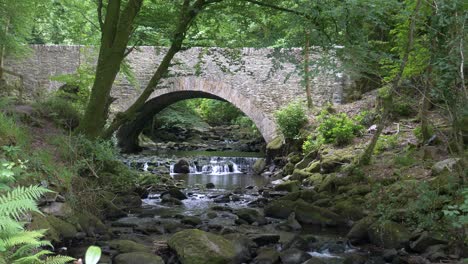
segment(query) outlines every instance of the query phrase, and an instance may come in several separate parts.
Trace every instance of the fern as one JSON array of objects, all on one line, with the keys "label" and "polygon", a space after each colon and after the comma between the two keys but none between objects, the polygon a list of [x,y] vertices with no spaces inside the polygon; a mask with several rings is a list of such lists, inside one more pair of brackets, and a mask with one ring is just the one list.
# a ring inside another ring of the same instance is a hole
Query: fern
[{"label": "fern", "polygon": [[[7,188],[0,188],[0,264],[47,264],[62,264],[70,262],[74,258],[63,256],[48,256],[54,253],[52,251],[42,249],[46,247],[52,247],[50,242],[42,239],[46,230],[36,230],[30,231],[23,229],[26,223],[19,220],[23,219],[25,214],[32,211],[40,213],[36,202],[44,193],[51,192],[47,189],[39,186],[33,186],[25,187],[21,186],[11,188],[4,184],[2,186]],[[20,165],[12,165],[12,163],[2,164],[3,168],[8,168],[9,172],[14,172],[14,166],[19,170],[25,169],[24,165],[20,161]],[[0,182],[6,178],[13,178],[16,174],[4,173],[0,175]]]}]

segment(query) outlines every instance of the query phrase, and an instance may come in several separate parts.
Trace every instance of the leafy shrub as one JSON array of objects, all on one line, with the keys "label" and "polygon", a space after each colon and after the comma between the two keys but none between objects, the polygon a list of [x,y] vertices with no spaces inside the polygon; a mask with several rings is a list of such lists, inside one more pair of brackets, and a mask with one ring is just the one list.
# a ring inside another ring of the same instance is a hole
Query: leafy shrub
[{"label": "leafy shrub", "polygon": [[293,102],[277,111],[275,114],[276,120],[278,124],[280,130],[286,138],[290,139],[294,139],[299,135],[300,129],[304,127],[307,122],[307,118],[304,107],[301,103],[297,102]]},{"label": "leafy shrub", "polygon": [[303,154],[305,155],[313,151],[319,150],[319,149],[324,142],[324,141],[323,137],[319,135],[317,136],[310,134],[306,139],[303,144],[302,147]]},{"label": "leafy shrub", "polygon": [[462,236],[464,236],[465,243],[468,243],[468,238],[465,233],[467,232],[466,227],[468,224],[468,187],[466,187],[462,189],[461,188],[460,192],[462,199],[460,203],[448,205],[443,211],[445,218],[447,218],[453,227],[458,229],[462,229]]},{"label": "leafy shrub", "polygon": [[320,121],[320,125],[318,126],[317,130],[321,135],[326,143],[332,143],[336,145],[344,145],[350,143],[355,136],[364,128],[354,120],[350,119],[346,114],[342,113],[335,114],[331,114],[326,111],[322,111],[318,119]]},{"label": "leafy shrub", "polygon": [[392,107],[392,112],[394,116],[407,117],[411,116],[416,113],[415,112],[412,105],[408,102],[400,100],[397,100],[393,102]]},{"label": "leafy shrub", "polygon": [[394,134],[396,135],[381,135],[378,140],[374,150],[375,154],[380,153],[385,150],[388,150],[396,148],[398,145],[398,134]]},{"label": "leafy shrub", "polygon": [[43,115],[50,117],[59,125],[65,128],[69,129],[73,129],[78,126],[82,116],[82,113],[68,100],[55,96],[54,96],[46,100],[39,102],[35,106],[38,111]]},{"label": "leafy shrub", "polygon": [[360,113],[353,119],[356,121],[361,125],[365,127],[369,127],[374,124],[377,118],[377,114],[373,111],[364,111]]},{"label": "leafy shrub", "polygon": [[53,253],[52,251],[41,249],[46,246],[51,246],[50,242],[43,240],[42,239],[46,230],[34,230],[30,231],[25,229],[24,215],[29,212],[35,212],[40,213],[38,208],[36,202],[41,196],[50,191],[42,187],[37,186],[22,187],[20,186],[12,188],[8,185],[25,167],[23,163],[18,164],[10,162],[3,161],[0,168],[0,263],[66,263],[75,259],[63,256],[57,256],[45,257]]}]

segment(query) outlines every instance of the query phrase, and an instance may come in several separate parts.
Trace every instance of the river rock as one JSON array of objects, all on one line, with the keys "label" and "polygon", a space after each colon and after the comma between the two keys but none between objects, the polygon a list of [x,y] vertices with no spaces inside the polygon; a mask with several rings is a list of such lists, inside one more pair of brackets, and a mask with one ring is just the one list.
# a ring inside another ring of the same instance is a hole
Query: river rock
[{"label": "river rock", "polygon": [[176,252],[179,260],[182,264],[203,264],[207,263],[218,264],[230,263],[236,257],[235,246],[232,242],[220,236],[196,229],[187,229],[174,234],[168,241],[169,247]]},{"label": "river rock", "polygon": [[374,219],[370,217],[366,217],[354,223],[354,224],[346,236],[352,244],[363,244],[368,242],[369,240],[369,228],[375,221]]},{"label": "river rock", "polygon": [[231,201],[230,196],[230,194],[222,194],[224,195],[220,195],[213,200],[216,203],[229,203]]},{"label": "river rock", "polygon": [[180,159],[177,163],[174,164],[173,168],[173,172],[176,173],[190,173],[190,165],[188,161],[184,159]]},{"label": "river rock", "polygon": [[256,160],[252,168],[255,173],[259,175],[260,174],[265,170],[266,166],[266,160],[264,158],[260,158]]},{"label": "river rock", "polygon": [[182,205],[183,203],[178,199],[168,196],[163,196],[161,200],[162,205],[163,204],[170,205]]},{"label": "river rock", "polygon": [[242,208],[237,210],[233,213],[235,214],[241,219],[245,221],[249,224],[251,224],[259,219],[260,215],[258,211],[254,209],[246,208]]},{"label": "river rock", "polygon": [[277,191],[297,192],[299,190],[300,186],[300,182],[296,180],[292,180],[294,181],[287,181],[283,183],[281,183],[275,186],[274,189]]},{"label": "river rock", "polygon": [[214,187],[216,186],[212,183],[208,183],[205,185],[205,188],[210,189],[216,188]]},{"label": "river rock", "polygon": [[59,217],[64,217],[69,216],[72,212],[72,210],[70,206],[66,203],[57,202],[53,202],[45,206],[41,207],[41,211],[47,214],[53,215]]},{"label": "river rock", "polygon": [[305,224],[310,224],[334,226],[339,225],[344,223],[340,216],[327,209],[315,206],[310,204],[306,202],[301,199],[295,201],[281,200],[277,200],[272,202],[265,207],[265,215],[270,217],[286,219],[294,211],[296,215],[296,218],[300,223]]},{"label": "river rock", "polygon": [[355,253],[356,254],[352,254],[346,257],[343,263],[344,264],[365,264],[367,260],[367,258],[359,254]]},{"label": "river rock", "polygon": [[117,255],[114,259],[112,263],[117,264],[134,264],[138,263],[151,264],[164,264],[164,262],[162,258],[156,255],[150,253],[140,252],[132,252],[130,253],[126,253]]},{"label": "river rock", "polygon": [[301,264],[311,258],[311,256],[305,252],[301,250],[294,248],[290,248],[292,249],[287,249],[281,252],[280,254],[280,258],[283,264]]},{"label": "river rock", "polygon": [[172,188],[167,191],[162,193],[161,196],[162,197],[168,194],[171,196],[169,197],[175,198],[181,200],[187,199],[188,198],[182,191],[177,188]]},{"label": "river rock", "polygon": [[385,221],[387,222],[381,223],[377,222],[371,225],[369,229],[368,235],[369,235],[370,242],[378,246],[386,248],[394,248],[398,249],[405,246],[409,241],[410,235],[406,227],[401,224],[395,222],[389,221]]},{"label": "river rock", "polygon": [[280,259],[280,256],[277,250],[273,248],[261,248],[257,250],[257,255],[253,261],[254,264],[274,264],[279,263]]},{"label": "river rock", "polygon": [[314,151],[310,152],[306,155],[305,155],[303,159],[296,164],[295,167],[297,169],[303,169],[307,167],[311,162],[317,158],[318,153],[317,151]]},{"label": "river rock", "polygon": [[414,241],[410,244],[410,248],[414,251],[419,253],[423,253],[428,247],[439,244],[447,244],[448,242],[447,240],[443,239],[440,235],[438,236],[429,233],[429,232],[425,231],[420,235],[418,239]]},{"label": "river rock", "polygon": [[141,244],[135,242],[130,240],[122,240],[118,239],[120,240],[113,240],[108,243],[110,248],[116,250],[120,253],[141,252],[146,252],[150,254],[151,250],[148,246]]},{"label": "river rock", "polygon": [[193,216],[184,216],[182,220],[181,219],[181,223],[192,226],[196,226],[201,224],[202,222],[202,221],[199,217]]},{"label": "river rock", "polygon": [[250,239],[258,245],[259,247],[271,244],[275,244],[276,243],[279,241],[280,237],[278,234],[270,234],[264,233],[266,234],[253,234],[249,235]]}]

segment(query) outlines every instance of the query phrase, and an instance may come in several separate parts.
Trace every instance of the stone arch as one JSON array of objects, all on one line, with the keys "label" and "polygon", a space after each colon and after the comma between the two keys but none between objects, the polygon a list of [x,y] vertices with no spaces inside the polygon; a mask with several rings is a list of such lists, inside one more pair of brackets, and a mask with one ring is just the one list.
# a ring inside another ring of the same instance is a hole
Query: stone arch
[{"label": "stone arch", "polygon": [[147,121],[152,119],[152,117],[170,105],[182,100],[197,98],[204,98],[215,99],[229,102],[238,108],[254,122],[262,135],[266,143],[271,142],[277,135],[276,125],[272,118],[256,105],[254,99],[243,95],[234,89],[231,88],[222,82],[212,81],[200,78],[187,77],[185,78],[178,78],[173,81],[169,88],[164,88],[156,90],[137,115],[132,121],[120,127],[117,133],[118,144],[123,152],[136,152],[141,150],[138,141],[138,136],[142,131]]}]

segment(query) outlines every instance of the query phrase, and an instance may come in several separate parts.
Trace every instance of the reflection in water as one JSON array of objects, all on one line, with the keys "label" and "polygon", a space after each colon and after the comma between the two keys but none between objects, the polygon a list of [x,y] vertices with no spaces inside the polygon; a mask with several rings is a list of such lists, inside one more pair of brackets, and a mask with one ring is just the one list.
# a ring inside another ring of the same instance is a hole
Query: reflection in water
[{"label": "reflection in water", "polygon": [[184,180],[187,186],[203,185],[203,186],[207,183],[213,183],[217,189],[231,190],[237,187],[258,186],[263,186],[268,183],[269,179],[262,176],[250,174],[233,173],[229,174],[216,174],[218,175],[210,174],[175,174],[171,176],[177,180]]}]

